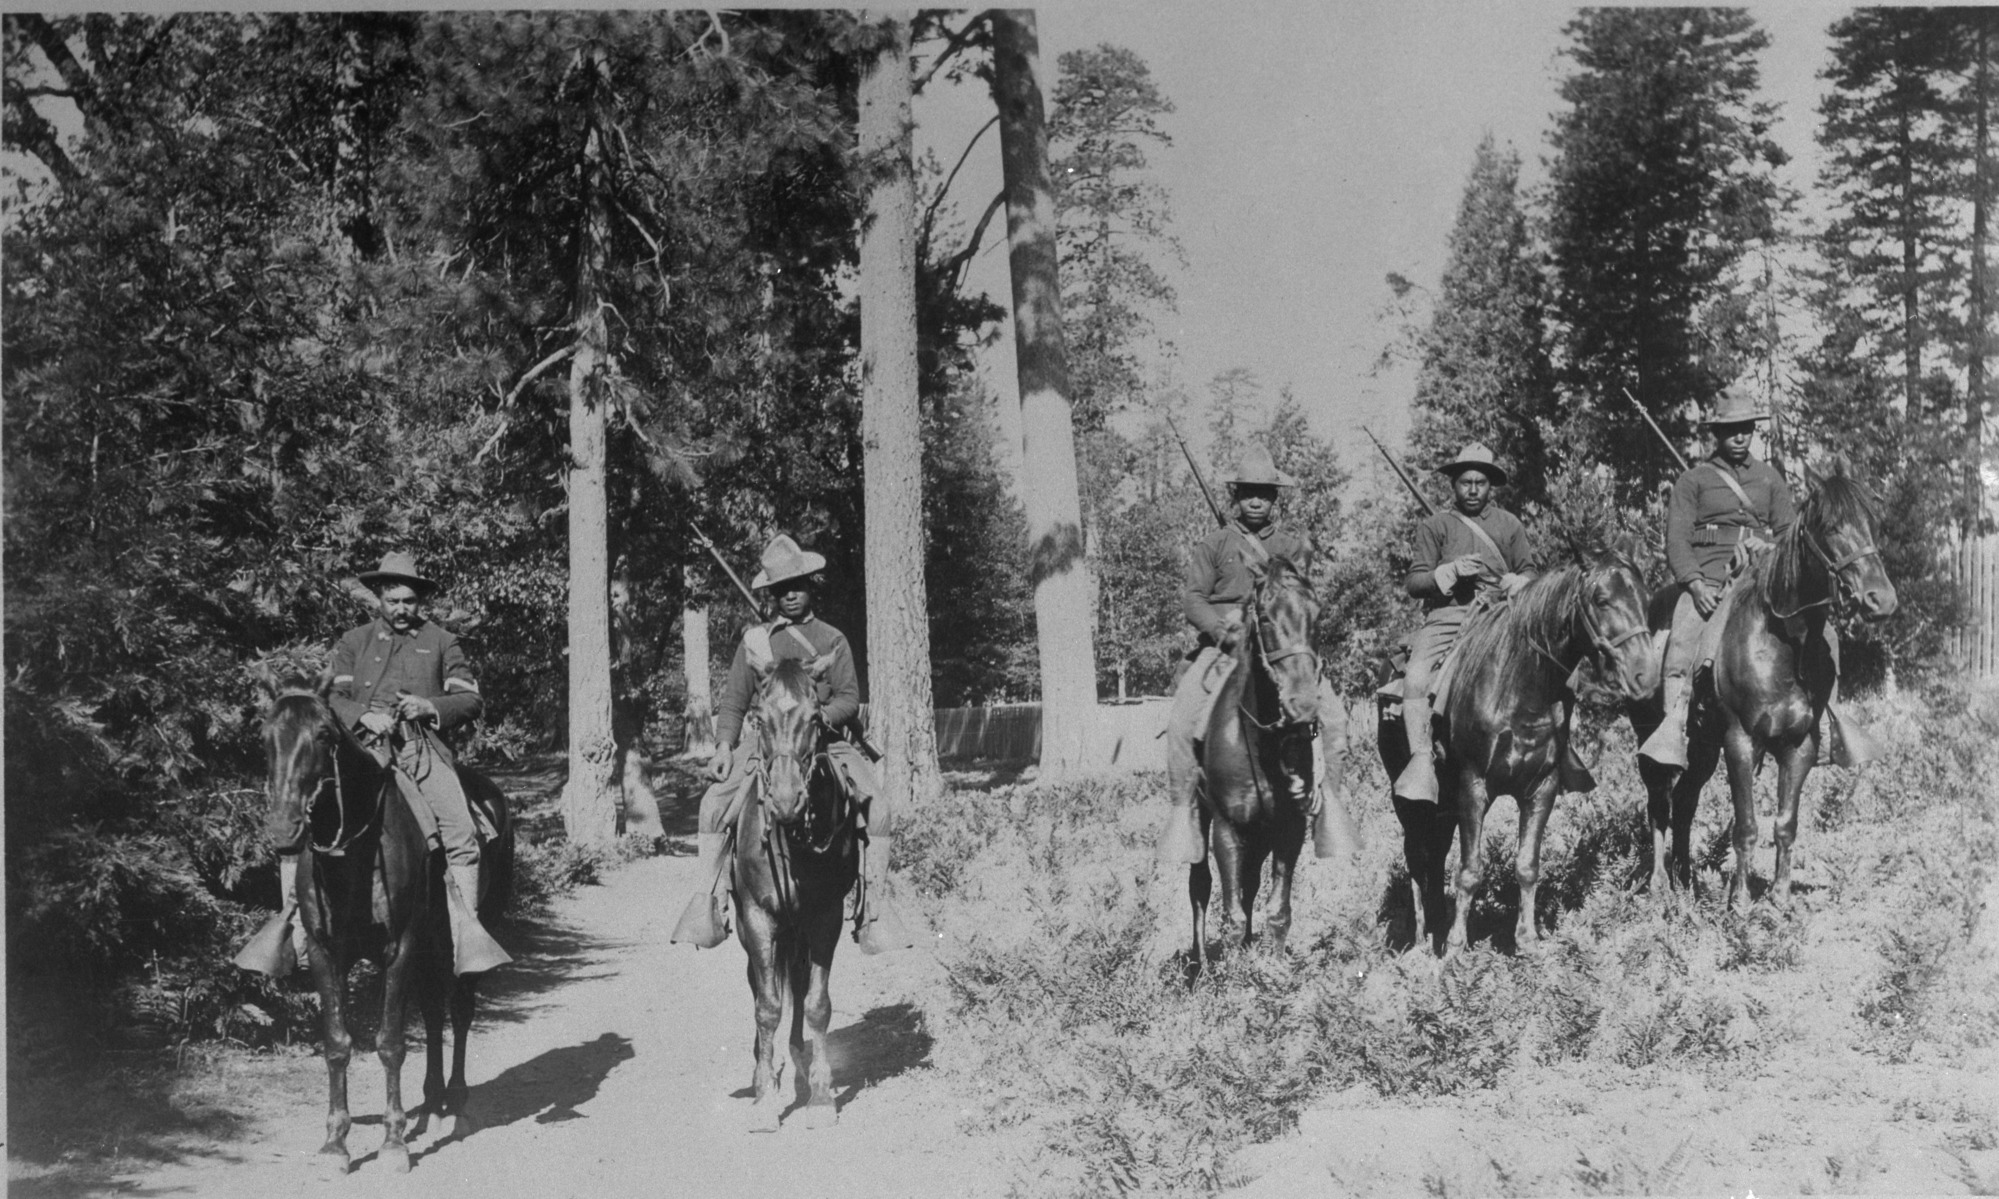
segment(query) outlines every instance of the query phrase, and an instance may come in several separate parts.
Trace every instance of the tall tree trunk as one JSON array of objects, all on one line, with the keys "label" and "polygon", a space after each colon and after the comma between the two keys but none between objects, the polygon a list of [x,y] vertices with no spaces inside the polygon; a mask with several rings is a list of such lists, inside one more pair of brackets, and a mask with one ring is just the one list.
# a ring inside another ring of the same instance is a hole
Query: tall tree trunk
[{"label": "tall tree trunk", "polygon": [[1991,14],[1980,12],[1973,16],[1974,81],[1973,218],[1969,280],[1968,380],[1964,419],[1964,503],[1967,534],[1975,535],[1985,516],[1983,427],[1987,400],[1986,353],[1989,317],[1986,284],[1986,250],[1994,179],[1989,162],[1990,66],[1994,50]]},{"label": "tall tree trunk", "polygon": [[882,41],[862,74],[859,90],[859,153],[868,199],[860,233],[861,315],[866,585],[871,725],[883,753],[882,784],[892,805],[905,812],[911,800],[936,796],[942,787],[936,747],[926,589],[915,285],[915,192],[913,178],[909,15],[863,16],[866,23],[879,24]]},{"label": "tall tree trunk", "polygon": [[1904,382],[1906,411],[1913,417],[1918,411],[1923,340],[1920,318],[1918,275],[1920,231],[1914,180],[1911,117],[1905,102],[1898,116],[1898,163],[1902,234],[1903,277],[1901,282],[1904,314]]},{"label": "tall tree trunk", "polygon": [[709,610],[702,592],[698,572],[692,566],[682,569],[687,599],[683,607],[682,644],[686,699],[683,715],[684,751],[689,756],[705,757],[713,753],[714,739]]},{"label": "tall tree trunk", "polygon": [[1022,494],[1026,511],[1042,684],[1040,777],[1045,781],[1057,781],[1080,771],[1095,706],[1095,664],[1091,628],[1091,596],[1084,553],[1067,358],[1062,329],[1056,243],[1056,211],[1049,169],[1043,98],[1038,82],[1038,40],[1033,10],[997,10],[992,14],[994,89],[1000,120],[1001,152],[1007,202],[1014,326],[1023,438]]},{"label": "tall tree trunk", "polygon": [[614,367],[610,359],[608,332],[597,289],[605,270],[609,228],[609,204],[604,91],[610,86],[601,49],[591,53],[593,99],[582,164],[584,201],[573,318],[577,343],[570,376],[570,453],[567,473],[569,558],[568,663],[569,774],[564,805],[565,832],[573,842],[602,843],[615,839],[618,807],[615,783],[616,750],[612,720],[611,656],[606,458],[606,382]]}]

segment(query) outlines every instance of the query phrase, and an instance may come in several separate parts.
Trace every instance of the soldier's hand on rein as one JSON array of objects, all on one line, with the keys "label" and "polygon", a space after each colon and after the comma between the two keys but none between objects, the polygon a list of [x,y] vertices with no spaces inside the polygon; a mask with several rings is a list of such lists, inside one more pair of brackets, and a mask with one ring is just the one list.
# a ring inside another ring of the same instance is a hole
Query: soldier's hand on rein
[{"label": "soldier's hand on rein", "polygon": [[395,719],[389,712],[372,710],[361,714],[360,724],[372,735],[376,737],[386,736],[394,727]]},{"label": "soldier's hand on rein", "polygon": [[404,693],[398,697],[395,708],[396,716],[403,720],[415,723],[434,722],[438,719],[438,712],[433,702],[425,697]]},{"label": "soldier's hand on rein", "polygon": [[1510,597],[1514,595],[1523,588],[1531,581],[1531,576],[1523,573],[1510,572],[1500,577],[1499,584],[1503,595]]},{"label": "soldier's hand on rein", "polygon": [[725,746],[718,746],[711,758],[708,768],[709,775],[716,782],[726,781],[731,772],[733,757],[732,748]]},{"label": "soldier's hand on rein", "polygon": [[1702,578],[1692,581],[1688,589],[1693,598],[1698,613],[1704,619],[1710,617],[1718,606],[1721,593],[1721,588],[1709,580]]}]

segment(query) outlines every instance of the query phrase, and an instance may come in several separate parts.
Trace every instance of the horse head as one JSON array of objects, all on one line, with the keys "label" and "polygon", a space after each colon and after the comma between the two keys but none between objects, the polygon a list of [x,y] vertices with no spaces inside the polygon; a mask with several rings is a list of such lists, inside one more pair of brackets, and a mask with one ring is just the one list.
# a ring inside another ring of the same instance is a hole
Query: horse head
[{"label": "horse head", "polygon": [[1647,591],[1638,562],[1640,545],[1636,535],[1625,533],[1605,552],[1594,556],[1582,572],[1580,601],[1583,627],[1605,678],[1613,678],[1625,698],[1636,699],[1653,693],[1661,678],[1660,656],[1647,624]]},{"label": "horse head", "polygon": [[1310,726],[1317,722],[1321,662],[1312,648],[1311,631],[1320,606],[1302,567],[1279,555],[1253,571],[1255,583],[1247,608],[1248,624],[1244,631],[1248,649],[1274,685],[1282,724]]},{"label": "horse head", "polygon": [[1864,618],[1881,619],[1894,613],[1899,599],[1884,567],[1875,538],[1876,499],[1852,473],[1843,457],[1835,459],[1831,471],[1823,474],[1807,466],[1806,474],[1814,487],[1798,513],[1798,537],[1828,573],[1836,602],[1853,604]]},{"label": "horse head", "polygon": [[337,757],[342,731],[327,702],[332,682],[330,673],[316,679],[293,673],[281,678],[264,672],[260,677],[267,703],[262,732],[267,758],[267,792],[266,831],[277,853],[296,853],[303,848],[312,830],[314,811],[325,789],[337,779]]},{"label": "horse head", "polygon": [[780,826],[796,825],[804,816],[809,792],[808,783],[824,732],[817,685],[834,661],[830,654],[806,662],[793,659],[776,660],[756,666],[762,676],[757,702],[757,716],[763,739],[763,801],[773,821]]}]

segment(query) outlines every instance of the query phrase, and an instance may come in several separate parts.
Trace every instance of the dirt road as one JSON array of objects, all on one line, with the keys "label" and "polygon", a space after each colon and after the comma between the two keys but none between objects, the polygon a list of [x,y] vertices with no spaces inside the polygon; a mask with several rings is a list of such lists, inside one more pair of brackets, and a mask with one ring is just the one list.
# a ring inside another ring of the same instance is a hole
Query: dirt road
[{"label": "dirt road", "polygon": [[[295,1099],[262,1114],[247,1136],[198,1156],[115,1179],[116,1193],[262,1199],[275,1195],[537,1196],[974,1196],[1004,1188],[1004,1172],[953,1131],[961,1108],[926,1061],[932,1047],[910,998],[935,977],[936,955],[923,949],[868,959],[847,942],[834,969],[833,1071],[841,1109],[837,1128],[815,1132],[788,1122],[776,1135],[746,1133],[752,1018],[742,950],[732,942],[709,952],[666,943],[671,922],[693,885],[694,859],[682,856],[642,860],[563,900],[551,918],[507,940],[521,961],[491,979],[475,1031],[469,1075],[475,1130],[463,1139],[440,1137],[435,1127],[411,1144],[417,1159],[409,1175],[395,1176],[373,1156],[381,1140],[382,1077],[378,1059],[358,1053],[352,1075],[354,1173],[325,1178],[316,1151],[323,1135],[324,1068],[317,1058],[297,1057]],[[421,1095],[422,1051],[414,1046],[404,1069],[405,1096]]]}]

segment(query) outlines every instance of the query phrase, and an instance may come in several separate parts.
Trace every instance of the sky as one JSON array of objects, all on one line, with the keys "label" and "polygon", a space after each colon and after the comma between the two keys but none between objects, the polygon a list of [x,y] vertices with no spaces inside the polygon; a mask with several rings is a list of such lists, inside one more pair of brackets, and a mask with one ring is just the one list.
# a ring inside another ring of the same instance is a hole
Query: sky
[{"label": "sky", "polygon": [[[1523,186],[1539,185],[1561,78],[1569,71],[1561,30],[1577,9],[1553,4],[1407,0],[1331,4],[1092,0],[1038,9],[1044,94],[1052,89],[1060,53],[1108,42],[1138,53],[1177,110],[1159,122],[1174,144],[1151,155],[1152,174],[1166,191],[1187,265],[1166,267],[1178,291],[1178,310],[1157,323],[1176,348],[1180,378],[1197,390],[1218,371],[1247,366],[1272,392],[1291,383],[1317,430],[1364,453],[1359,426],[1397,437],[1407,430],[1413,371],[1370,374],[1390,331],[1380,320],[1392,271],[1434,290],[1444,265],[1446,242],[1478,142],[1487,132],[1521,156]],[[1764,99],[1780,104],[1776,139],[1793,154],[1783,173],[1801,187],[1817,172],[1812,132],[1829,25],[1847,9],[1822,4],[1750,6],[1773,43],[1760,57]],[[928,90],[915,101],[919,149],[929,146],[948,167],[993,109],[982,84]],[[997,138],[988,133],[953,189],[962,210],[975,215],[1000,186]],[[1011,341],[1002,341],[983,360],[988,381],[1000,397],[1001,435],[1017,446],[1018,428]],[[990,237],[970,282],[1005,304],[1008,293],[1004,240]]]}]

